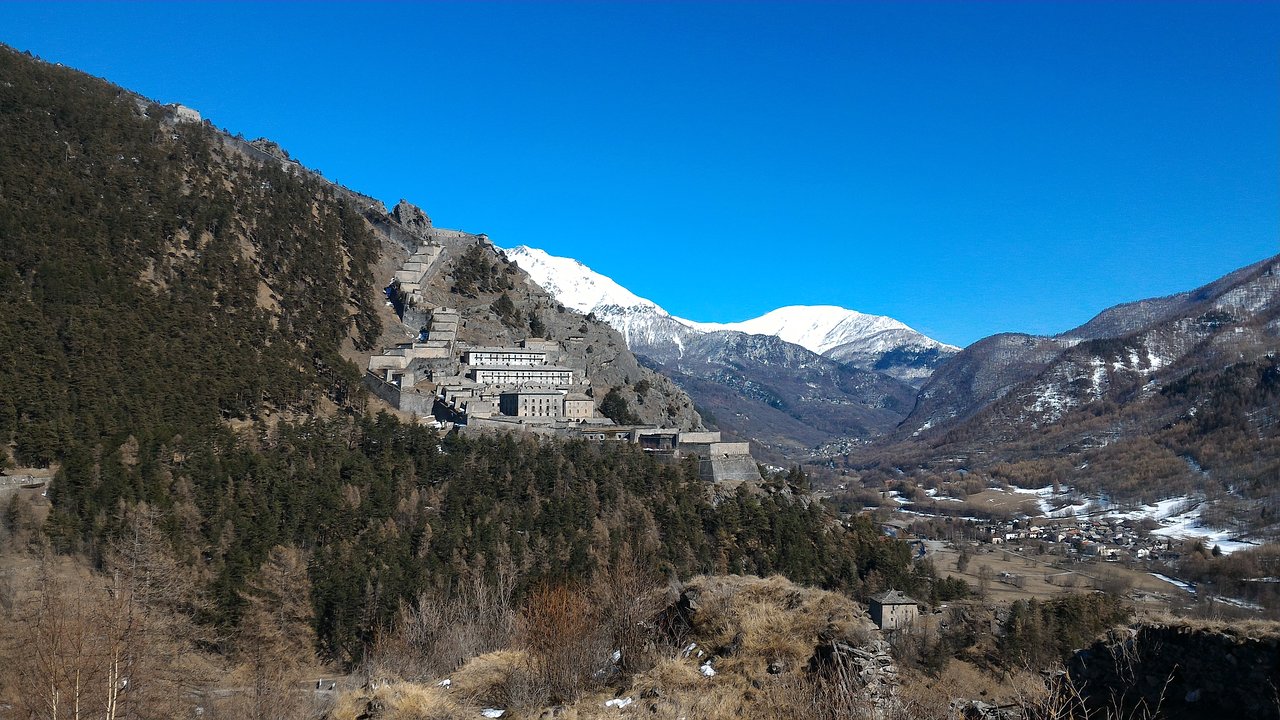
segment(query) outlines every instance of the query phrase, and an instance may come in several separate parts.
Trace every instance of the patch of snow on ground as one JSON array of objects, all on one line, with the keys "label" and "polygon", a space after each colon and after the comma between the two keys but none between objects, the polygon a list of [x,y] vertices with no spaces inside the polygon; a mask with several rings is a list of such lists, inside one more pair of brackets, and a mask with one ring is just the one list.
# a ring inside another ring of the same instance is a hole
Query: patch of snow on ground
[{"label": "patch of snow on ground", "polygon": [[1200,505],[1179,515],[1171,516],[1161,520],[1163,527],[1154,530],[1152,534],[1181,540],[1202,539],[1207,547],[1218,546],[1223,553],[1227,554],[1243,549],[1254,547],[1254,543],[1234,539],[1235,531],[1204,527],[1200,517]]},{"label": "patch of snow on ground", "polygon": [[702,665],[699,669],[702,674],[707,677],[713,677],[716,673],[710,662],[710,660]]},{"label": "patch of snow on ground", "polygon": [[[1108,510],[1110,503],[1104,498],[1095,498],[1086,504],[1094,509],[1105,511],[1097,516],[1101,518],[1135,521],[1146,519],[1158,522],[1163,526],[1152,531],[1153,535],[1183,540],[1201,538],[1209,548],[1217,544],[1225,554],[1253,546],[1253,543],[1233,539],[1235,531],[1205,527],[1200,516],[1203,504],[1203,498],[1183,495],[1165,499],[1157,502],[1131,508]],[[1066,516],[1060,510],[1054,512],[1053,516]],[[1072,508],[1085,507],[1078,504]]]},{"label": "patch of snow on ground", "polygon": [[1049,385],[1040,390],[1037,398],[1032,404],[1030,408],[1033,412],[1045,412],[1049,413],[1051,419],[1055,419],[1061,415],[1063,411],[1067,406],[1067,401],[1058,391],[1056,387]]},{"label": "patch of snow on ground", "polygon": [[1213,600],[1233,606],[1251,610],[1259,611],[1264,610],[1263,606],[1252,602],[1236,598],[1232,598],[1217,596]]},{"label": "patch of snow on ground", "polygon": [[1055,493],[1052,485],[1039,488],[1025,488],[1011,487],[1013,493],[1035,495],[1038,499],[1040,511],[1044,517],[1062,518],[1083,514],[1093,504],[1087,499],[1078,499],[1069,486],[1060,486],[1060,492]]},{"label": "patch of snow on ground", "polygon": [[1045,516],[1056,518],[1067,518],[1087,514],[1090,509],[1094,507],[1093,503],[1085,498],[1077,501],[1059,505],[1054,505],[1051,501],[1041,500],[1041,507],[1045,512]]},{"label": "patch of snow on ground", "polygon": [[905,499],[899,491],[888,491],[883,494],[888,499],[894,501],[897,505],[909,504],[909,500]]},{"label": "patch of snow on ground", "polygon": [[1199,501],[1195,498],[1188,496],[1170,498],[1129,510],[1116,510],[1106,513],[1103,517],[1124,520],[1134,520],[1149,519],[1157,521],[1162,521],[1190,508],[1194,510],[1199,507]]},{"label": "patch of snow on ground", "polygon": [[1154,577],[1163,581],[1171,584],[1191,594],[1195,594],[1196,592],[1194,586],[1189,583],[1158,573],[1149,573]]},{"label": "patch of snow on ground", "polygon": [[1092,377],[1092,391],[1095,398],[1100,398],[1103,393],[1103,388],[1107,378],[1107,370],[1106,363],[1100,359],[1095,358],[1090,362],[1093,366]]},{"label": "patch of snow on ground", "polygon": [[500,718],[504,715],[505,711],[501,709],[490,708],[486,708],[481,711],[481,715],[487,718]]},{"label": "patch of snow on ground", "polygon": [[940,494],[938,488],[932,488],[924,490],[924,494],[935,501],[948,502],[965,502],[958,498]]},{"label": "patch of snow on ground", "polygon": [[634,702],[633,697],[627,697],[623,698],[617,698],[609,700],[604,703],[604,707],[615,707],[620,709],[626,707]]},{"label": "patch of snow on ground", "polygon": [[1017,494],[1032,494],[1041,497],[1049,497],[1054,494],[1052,485],[1041,488],[1029,488],[1011,487],[1012,491]]}]

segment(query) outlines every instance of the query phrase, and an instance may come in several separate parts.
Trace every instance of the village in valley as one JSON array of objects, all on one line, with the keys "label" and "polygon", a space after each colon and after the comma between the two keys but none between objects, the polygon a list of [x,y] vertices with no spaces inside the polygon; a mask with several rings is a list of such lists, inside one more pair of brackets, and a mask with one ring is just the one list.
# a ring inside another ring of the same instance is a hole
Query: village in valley
[{"label": "village in valley", "polygon": [[865,489],[853,495],[862,498],[858,508],[846,505],[844,515],[869,512],[875,514],[884,535],[910,542],[918,560],[931,562],[939,576],[953,574],[967,581],[981,596],[1001,603],[1026,598],[1046,599],[1061,594],[1093,590],[1128,596],[1137,606],[1153,612],[1211,606],[1227,612],[1248,613],[1260,607],[1249,600],[1219,594],[1217,589],[1179,578],[1179,564],[1190,554],[1218,557],[1256,545],[1228,530],[1205,527],[1200,516],[1205,501],[1194,497],[1173,498],[1146,505],[1109,506],[1104,500],[1086,498],[1068,487],[1025,489],[996,483],[965,498],[946,495],[947,488],[921,488],[898,486],[881,490]]}]

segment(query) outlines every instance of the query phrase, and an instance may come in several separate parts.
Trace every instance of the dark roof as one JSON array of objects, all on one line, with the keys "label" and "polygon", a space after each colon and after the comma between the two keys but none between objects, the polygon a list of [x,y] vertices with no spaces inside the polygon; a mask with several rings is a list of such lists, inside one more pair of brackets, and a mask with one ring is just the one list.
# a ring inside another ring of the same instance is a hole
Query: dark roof
[{"label": "dark roof", "polygon": [[896,590],[888,590],[884,592],[870,597],[871,600],[882,605],[919,605],[917,601]]}]

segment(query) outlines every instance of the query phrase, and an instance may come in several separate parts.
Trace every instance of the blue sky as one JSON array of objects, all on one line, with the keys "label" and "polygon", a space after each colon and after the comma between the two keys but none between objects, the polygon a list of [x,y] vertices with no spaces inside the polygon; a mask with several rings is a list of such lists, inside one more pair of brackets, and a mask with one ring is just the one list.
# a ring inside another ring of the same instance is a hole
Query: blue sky
[{"label": "blue sky", "polygon": [[182,102],[231,132],[270,137],[325,176],[392,204],[402,196],[422,206],[438,225],[488,233],[499,246],[526,244],[579,259],[678,315],[705,321],[742,320],[786,304],[832,304],[895,317],[939,339],[961,345],[998,331],[1060,332],[1115,303],[1185,290],[1280,251],[1280,4],[750,3],[511,3],[25,4],[0,2],[0,41],[111,80],[163,102]]}]

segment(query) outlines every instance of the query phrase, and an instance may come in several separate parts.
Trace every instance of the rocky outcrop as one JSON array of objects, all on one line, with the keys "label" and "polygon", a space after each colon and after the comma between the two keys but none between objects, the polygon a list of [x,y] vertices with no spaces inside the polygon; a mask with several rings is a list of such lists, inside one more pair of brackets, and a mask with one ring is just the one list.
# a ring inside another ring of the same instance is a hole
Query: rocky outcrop
[{"label": "rocky outcrop", "polygon": [[1021,720],[1028,716],[1021,705],[1010,705],[1000,706],[978,700],[958,699],[950,703],[951,717],[961,720]]},{"label": "rocky outcrop", "polygon": [[259,150],[276,159],[290,162],[294,161],[287,151],[281,147],[278,143],[267,138],[258,138],[249,142],[249,145]]},{"label": "rocky outcrop", "polygon": [[825,641],[816,646],[808,667],[809,671],[838,683],[866,703],[872,716],[887,716],[898,704],[898,670],[887,642],[878,639],[868,644],[859,646],[847,640],[834,638]]},{"label": "rocky outcrop", "polygon": [[432,227],[431,219],[423,210],[402,198],[394,208],[392,212],[394,219],[406,228],[425,237],[427,233]]},{"label": "rocky outcrop", "polygon": [[1277,687],[1280,683],[1280,626],[1198,626],[1187,622],[1144,626],[1117,631],[1088,648],[1077,652],[1068,665],[1066,692],[1089,709],[1124,708],[1123,717],[1142,717],[1147,710],[1162,717],[1179,719],[1250,718],[1280,718],[1280,702],[1277,698]]}]

